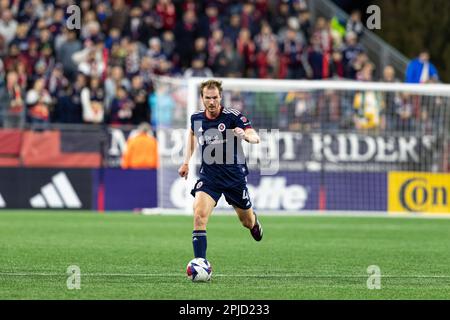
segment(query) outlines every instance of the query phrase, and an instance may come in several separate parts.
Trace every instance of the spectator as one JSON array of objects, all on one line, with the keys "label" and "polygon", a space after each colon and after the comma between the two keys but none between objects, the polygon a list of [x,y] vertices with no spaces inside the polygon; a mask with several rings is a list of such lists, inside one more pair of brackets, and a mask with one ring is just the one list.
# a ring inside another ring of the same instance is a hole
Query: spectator
[{"label": "spectator", "polygon": [[341,51],[337,50],[334,50],[332,54],[331,60],[329,63],[329,72],[328,74],[330,78],[344,78],[345,72],[344,64],[343,64]]},{"label": "spectator", "polygon": [[302,11],[301,10],[298,16],[299,19],[300,29],[303,34],[306,43],[310,43],[310,39],[312,34],[312,24],[310,18],[310,13],[307,9]]},{"label": "spectator", "polygon": [[166,30],[162,35],[161,48],[162,52],[167,59],[171,61],[178,61],[179,57],[175,55],[176,50],[176,45],[175,36],[173,32],[169,30]]},{"label": "spectator", "polygon": [[354,80],[356,80],[360,71],[361,71],[364,66],[369,60],[369,59],[366,53],[360,51],[354,59],[349,62],[345,69],[345,74],[346,78]]},{"label": "spectator", "polygon": [[[386,123],[384,113],[385,107],[383,98],[380,92],[368,91],[363,92],[357,92],[354,97],[353,104],[355,113],[354,117],[354,121],[356,129],[370,130],[371,129],[385,129]],[[359,76],[361,81],[372,81],[372,73],[374,69],[374,65],[369,62],[364,65]]]},{"label": "spectator", "polygon": [[278,70],[278,46],[277,37],[273,34],[270,25],[266,22],[261,23],[261,29],[259,33],[255,36],[255,42],[257,53],[256,57],[257,75],[260,78],[276,78]]},{"label": "spectator", "polygon": [[28,91],[26,95],[27,115],[28,121],[32,124],[48,124],[50,120],[50,110],[52,101],[51,97],[49,93],[45,87],[45,78],[38,78],[34,83],[33,88]]},{"label": "spectator", "polygon": [[247,1],[243,3],[242,7],[240,23],[242,29],[243,28],[248,29],[250,33],[250,37],[251,37],[256,34],[258,25],[259,25],[259,21],[257,20],[258,16],[256,15],[255,14],[255,8],[253,3],[248,1]]},{"label": "spectator", "polygon": [[242,71],[244,67],[242,57],[237,52],[230,40],[226,38],[223,43],[223,50],[218,54],[214,63],[213,69],[215,74],[220,77],[235,77],[237,78],[242,77]]},{"label": "spectator", "polygon": [[82,116],[84,123],[91,123],[96,124],[103,123],[104,119],[104,106],[103,106],[105,95],[105,91],[102,85],[99,77],[93,76],[90,80],[89,85],[84,87],[81,91]]},{"label": "spectator", "polygon": [[429,79],[439,80],[438,72],[436,68],[430,61],[430,56],[428,50],[422,50],[417,58],[412,60],[407,66],[406,75],[406,83],[426,83]]},{"label": "spectator", "polygon": [[243,72],[243,77],[255,77],[256,50],[256,46],[251,37],[250,30],[246,28],[242,28],[240,32],[236,43],[237,51],[243,58],[244,65]]},{"label": "spectator", "polygon": [[12,10],[5,10],[1,13],[0,26],[0,34],[4,39],[7,47],[11,41],[12,41],[15,36],[18,24],[13,15],[11,11]]},{"label": "spectator", "polygon": [[143,123],[139,125],[136,134],[132,135],[128,138],[126,148],[122,158],[121,167],[124,169],[155,169],[159,167],[158,144],[156,138],[153,136],[151,126],[147,123]]},{"label": "spectator", "polygon": [[6,82],[4,86],[0,86],[0,121],[3,115],[3,126],[8,128],[13,127],[20,127],[23,125],[25,118],[25,105],[23,97],[24,95],[18,83],[18,77],[17,72],[13,71],[9,71],[6,75]]},{"label": "spectator", "polygon": [[82,113],[81,92],[87,84],[87,79],[85,75],[81,73],[76,74],[76,79],[74,85],[70,85],[70,81],[68,84],[63,90],[59,96],[57,102],[55,109],[54,117],[57,122],[68,123],[82,123]]},{"label": "spectator", "polygon": [[215,30],[214,30],[211,36],[208,40],[207,46],[208,54],[208,59],[209,59],[207,63],[208,66],[212,66],[217,56],[223,49],[223,45],[224,41],[223,32],[221,29],[217,29]]},{"label": "spectator", "polygon": [[350,33],[347,33],[345,39],[345,43],[342,52],[343,57],[343,61],[345,68],[348,68],[350,63],[361,53],[365,51],[364,50],[361,45],[357,42],[357,37],[356,33],[352,32],[348,32]]},{"label": "spectator", "polygon": [[201,59],[205,62],[205,66],[208,61],[209,55],[208,57],[207,42],[206,38],[202,37],[200,37],[195,39],[194,46],[193,56]]},{"label": "spectator", "polygon": [[77,35],[75,31],[67,30],[65,33],[66,39],[61,46],[57,54],[57,61],[61,62],[63,66],[65,76],[72,82],[76,77],[78,67],[76,63],[72,58],[74,53],[81,51],[83,49],[81,41],[77,40]]},{"label": "spectator", "polygon": [[223,31],[224,38],[226,38],[230,39],[233,44],[236,43],[241,27],[241,18],[239,14],[235,13],[230,16],[228,24],[225,24]]},{"label": "spectator", "polygon": [[147,56],[143,56],[140,62],[140,66],[138,75],[140,75],[143,81],[145,88],[148,90],[152,88],[152,80],[153,72],[152,59]]},{"label": "spectator", "polygon": [[139,72],[139,71],[141,56],[145,54],[145,52],[142,52],[137,41],[132,41],[128,43],[127,50],[127,54],[125,58],[125,73],[127,78],[131,78],[131,77]]},{"label": "spectator", "polygon": [[[388,131],[394,130],[398,127],[396,118],[397,110],[396,110],[398,103],[396,102],[400,100],[399,94],[396,92],[384,92],[383,94],[384,98],[386,119],[386,127]],[[381,81],[387,83],[391,83],[400,82],[400,80],[395,77],[395,69],[391,65],[387,65],[383,70],[383,75]]]},{"label": "spectator", "polygon": [[[296,35],[296,31],[293,29],[288,29],[286,35],[286,39],[282,42],[280,52],[282,56],[282,65],[280,69],[281,76],[290,79],[303,79],[306,77],[306,73],[303,56],[304,52],[304,48],[302,44],[298,39]],[[285,68],[286,68],[286,72],[283,72]]]},{"label": "spectator", "polygon": [[176,25],[176,10],[175,6],[172,2],[172,0],[158,0],[156,4],[155,10],[158,15],[162,25],[162,30],[174,30],[174,29]]},{"label": "spectator", "polygon": [[396,97],[395,102],[395,112],[394,116],[396,120],[394,129],[401,132],[412,131],[414,127],[414,117],[413,113],[414,109],[411,95],[407,93],[401,93]]},{"label": "spectator", "polygon": [[175,102],[173,97],[171,96],[170,87],[166,85],[162,84],[156,87],[154,92],[150,95],[149,99],[149,103],[151,110],[151,123],[153,127],[158,128],[170,128],[172,124],[173,113],[175,106]]},{"label": "spectator", "polygon": [[395,76],[395,70],[393,66],[392,65],[388,65],[384,67],[383,71],[383,75],[381,81],[389,83],[397,82],[401,81]]},{"label": "spectator", "polygon": [[9,47],[9,52],[5,59],[4,60],[4,67],[5,71],[10,71],[17,70],[17,66],[19,63],[23,63],[27,68],[27,73],[32,74],[33,72],[33,65],[32,65],[28,55],[20,51],[18,45],[14,43],[11,43]]},{"label": "spectator", "polygon": [[132,120],[133,124],[137,125],[143,122],[150,123],[150,109],[148,104],[148,100],[149,96],[144,83],[143,79],[140,75],[136,75],[132,77],[131,85],[131,89],[130,94],[132,101],[133,99],[134,106],[132,114]]},{"label": "spectator", "polygon": [[103,60],[103,53],[101,48],[97,49],[96,45],[91,40],[87,40],[84,49],[75,53],[72,57],[73,61],[78,65],[78,71],[81,72],[87,76],[101,77],[105,71],[106,66]]},{"label": "spectator", "polygon": [[182,21],[178,23],[175,29],[175,38],[177,42],[177,50],[180,56],[180,64],[182,68],[188,68],[190,65],[190,61],[192,57],[193,47],[194,42],[198,35],[198,24],[197,17],[195,11],[191,10],[187,10],[183,15]]},{"label": "spectator", "polygon": [[110,109],[112,101],[116,95],[116,88],[123,86],[128,90],[130,86],[130,83],[128,79],[124,77],[123,70],[122,66],[113,66],[110,70],[110,75],[105,81],[105,103],[104,105],[106,110]]},{"label": "spectator", "polygon": [[87,39],[92,39],[99,36],[101,29],[100,23],[98,21],[95,12],[91,10],[89,10],[82,15],[83,17],[83,21],[82,21],[80,34],[82,39],[86,40]]},{"label": "spectator", "polygon": [[154,37],[149,40],[149,48],[147,51],[146,55],[152,59],[153,70],[157,69],[159,64],[161,60],[166,60],[167,58],[162,51],[161,42],[161,41],[158,37]]},{"label": "spectator", "polygon": [[278,34],[280,30],[281,29],[286,26],[286,23],[291,15],[289,3],[286,1],[280,1],[279,0],[277,9],[275,14],[271,15],[270,24],[272,26],[274,34]]},{"label": "spectator", "polygon": [[51,72],[49,77],[47,81],[47,87],[52,98],[54,103],[52,104],[56,104],[56,100],[58,96],[64,89],[66,87],[69,85],[68,80],[64,75],[63,72],[62,65],[57,63]]},{"label": "spectator", "polygon": [[[145,40],[146,37],[143,38],[143,36],[146,32],[146,27],[144,23],[143,15],[143,11],[141,7],[135,6],[130,11],[130,15],[127,22],[125,27],[124,34],[128,37],[133,41],[140,41]],[[150,33],[148,36],[150,37]]]},{"label": "spectator", "polygon": [[34,40],[34,39],[28,37],[29,27],[30,26],[26,23],[19,23],[17,27],[16,34],[16,35],[11,42],[12,43],[16,44],[18,46],[20,51],[24,53],[28,51],[30,42]]},{"label": "spectator", "polygon": [[211,3],[207,4],[205,9],[205,13],[199,21],[199,28],[200,36],[207,38],[211,35],[212,31],[216,29],[222,28],[222,24],[220,19],[218,15],[218,8],[216,4],[214,3]]},{"label": "spectator", "polygon": [[356,34],[358,42],[360,40],[362,35],[363,35],[364,27],[363,23],[361,21],[361,12],[358,10],[353,10],[351,13],[349,20],[347,21],[346,28],[346,33],[354,32]]},{"label": "spectator", "polygon": [[115,0],[113,2],[111,14],[108,19],[108,23],[107,24],[109,29],[113,28],[117,28],[119,30],[124,30],[129,17],[130,10],[128,6],[125,1],[126,0]]},{"label": "spectator", "polygon": [[356,79],[359,81],[372,81],[373,79],[373,73],[375,69],[375,65],[374,64],[370,62],[367,62],[363,64],[361,68],[357,73],[357,75]]},{"label": "spectator", "polygon": [[184,77],[188,78],[193,77],[204,77],[209,78],[213,77],[213,74],[210,68],[206,67],[205,64],[204,60],[200,57],[194,57],[192,61],[191,67],[187,69],[184,73]]},{"label": "spectator", "polygon": [[111,104],[110,113],[110,124],[117,125],[128,124],[132,124],[132,118],[134,106],[134,102],[130,98],[127,92],[127,88],[123,86],[119,86],[116,91],[116,95]]},{"label": "spectator", "polygon": [[329,21],[323,17],[319,17],[316,22],[315,27],[313,33],[313,38],[314,36],[318,37],[320,45],[324,54],[329,54],[332,52],[333,46],[333,40]]}]

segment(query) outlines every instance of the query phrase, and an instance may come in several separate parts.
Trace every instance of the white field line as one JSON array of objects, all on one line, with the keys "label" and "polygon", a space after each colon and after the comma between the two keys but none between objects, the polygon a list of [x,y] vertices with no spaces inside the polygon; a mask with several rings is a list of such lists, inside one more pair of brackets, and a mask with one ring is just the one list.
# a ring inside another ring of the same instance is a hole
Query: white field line
[{"label": "white field line", "polygon": [[[386,218],[415,219],[450,219],[450,213],[429,213],[423,212],[419,213],[405,212],[368,211],[338,211],[334,210],[320,211],[316,210],[300,211],[272,210],[260,210],[256,209],[255,211],[262,216],[275,216],[286,217],[290,216],[307,217],[343,217]],[[188,211],[181,209],[151,208],[141,209],[139,213],[148,216],[192,216],[192,210]],[[233,209],[228,210],[218,209],[213,212],[214,215],[236,215]]]},{"label": "white field line", "polygon": [[[370,275],[348,275],[344,274],[332,275],[322,275],[300,274],[214,274],[215,277],[231,277],[276,278],[350,278],[366,278]],[[80,273],[80,276],[97,277],[180,277],[185,275],[181,273],[117,273]],[[5,276],[43,276],[41,277],[68,276],[72,274],[60,273],[50,273],[28,272],[0,272],[0,277]],[[428,279],[426,278],[445,279],[450,279],[450,275],[385,275],[381,274],[380,278],[409,278],[407,279],[419,278]]]}]

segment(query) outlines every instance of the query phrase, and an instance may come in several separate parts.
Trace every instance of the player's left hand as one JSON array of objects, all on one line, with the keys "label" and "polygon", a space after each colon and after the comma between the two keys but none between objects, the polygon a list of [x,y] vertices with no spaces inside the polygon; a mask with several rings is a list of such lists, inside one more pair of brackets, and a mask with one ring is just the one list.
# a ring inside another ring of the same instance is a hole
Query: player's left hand
[{"label": "player's left hand", "polygon": [[238,128],[233,129],[234,135],[242,139],[244,139],[245,135],[245,131],[241,128],[237,127]]}]

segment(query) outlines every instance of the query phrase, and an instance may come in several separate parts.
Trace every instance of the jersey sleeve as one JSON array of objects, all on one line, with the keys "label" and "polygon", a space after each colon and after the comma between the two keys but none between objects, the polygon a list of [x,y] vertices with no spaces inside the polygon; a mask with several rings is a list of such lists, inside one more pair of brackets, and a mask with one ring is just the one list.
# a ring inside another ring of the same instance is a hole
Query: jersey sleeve
[{"label": "jersey sleeve", "polygon": [[245,116],[240,113],[237,117],[236,122],[236,127],[237,127],[241,128],[245,130],[246,129],[252,128],[251,121]]}]

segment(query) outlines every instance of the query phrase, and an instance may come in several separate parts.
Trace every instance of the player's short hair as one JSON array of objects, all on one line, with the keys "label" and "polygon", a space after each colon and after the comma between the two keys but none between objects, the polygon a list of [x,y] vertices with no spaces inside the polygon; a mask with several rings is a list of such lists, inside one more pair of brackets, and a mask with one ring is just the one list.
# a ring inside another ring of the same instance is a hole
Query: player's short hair
[{"label": "player's short hair", "polygon": [[203,98],[203,89],[206,88],[210,89],[215,88],[216,88],[219,90],[219,94],[221,97],[222,93],[222,81],[210,79],[201,83],[200,90],[201,95]]}]

